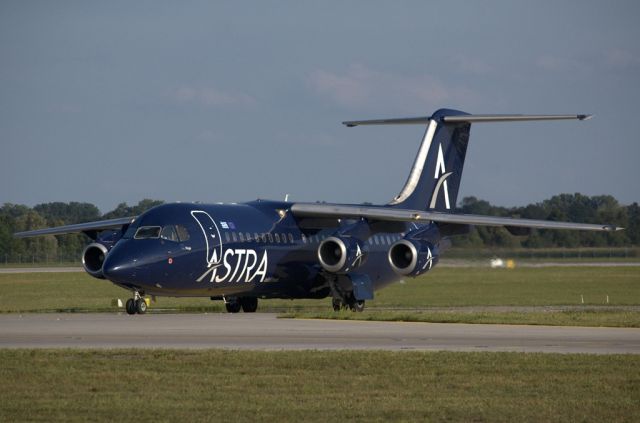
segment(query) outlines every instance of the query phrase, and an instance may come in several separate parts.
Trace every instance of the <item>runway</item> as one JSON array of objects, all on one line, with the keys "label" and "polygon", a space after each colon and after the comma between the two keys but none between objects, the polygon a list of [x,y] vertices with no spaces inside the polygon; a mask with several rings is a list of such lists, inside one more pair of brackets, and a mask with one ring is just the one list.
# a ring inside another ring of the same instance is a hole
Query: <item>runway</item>
[{"label": "runway", "polygon": [[209,348],[267,350],[393,350],[503,351],[604,354],[621,353],[640,354],[640,329],[628,328],[604,328],[422,323],[279,319],[276,314],[261,313],[249,314],[152,314],[131,316],[115,314],[12,314],[0,315],[0,348],[176,348],[199,349]]}]

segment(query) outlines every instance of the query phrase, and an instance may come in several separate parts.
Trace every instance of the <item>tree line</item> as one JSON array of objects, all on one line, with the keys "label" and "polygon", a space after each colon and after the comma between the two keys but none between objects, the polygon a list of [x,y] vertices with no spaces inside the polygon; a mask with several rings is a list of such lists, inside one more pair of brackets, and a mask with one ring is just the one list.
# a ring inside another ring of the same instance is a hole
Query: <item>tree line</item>
[{"label": "tree line", "polygon": [[134,206],[130,206],[125,203],[120,204],[113,210],[102,215],[95,205],[88,203],[72,202],[68,203],[58,202],[39,204],[31,208],[27,206],[5,203],[0,209],[0,262],[18,263],[23,262],[78,261],[84,248],[90,240],[83,234],[71,234],[20,239],[14,238],[12,233],[50,227],[122,217],[135,216],[140,214],[152,207],[164,203],[157,200],[144,199]]},{"label": "tree line", "polygon": [[[456,210],[462,213],[588,223],[605,223],[625,227],[624,231],[613,233],[553,230],[533,230],[528,236],[513,236],[505,228],[483,227],[472,227],[470,234],[453,238],[453,246],[474,248],[491,247],[508,248],[607,247],[640,246],[640,207],[637,202],[627,206],[619,204],[613,196],[587,196],[578,193],[557,195],[545,201],[521,207],[498,207],[475,197],[465,197]],[[132,206],[123,203],[103,215],[94,204],[75,202],[66,203],[58,202],[39,204],[33,207],[6,203],[0,208],[0,262],[15,262],[77,261],[89,239],[83,234],[75,234],[19,239],[13,237],[14,232],[106,219],[139,215],[149,208],[164,203],[158,200],[145,199]]]}]

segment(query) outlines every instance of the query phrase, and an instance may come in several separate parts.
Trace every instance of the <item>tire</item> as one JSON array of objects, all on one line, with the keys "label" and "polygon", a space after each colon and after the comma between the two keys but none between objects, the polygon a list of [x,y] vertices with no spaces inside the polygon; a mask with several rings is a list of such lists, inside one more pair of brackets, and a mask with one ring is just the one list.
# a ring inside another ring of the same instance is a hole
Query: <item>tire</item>
[{"label": "tire", "polygon": [[125,307],[127,314],[132,315],[136,313],[136,309],[137,309],[135,302],[133,298],[131,298],[126,301],[126,305]]},{"label": "tire", "polygon": [[364,310],[365,306],[365,301],[363,300],[356,300],[358,301],[354,301],[351,307],[351,310],[354,312],[361,312]]},{"label": "tire", "polygon": [[338,312],[342,309],[343,305],[341,300],[339,299],[333,299],[332,302],[333,311]]},{"label": "tire", "polygon": [[237,313],[240,311],[241,307],[241,306],[240,302],[236,301],[232,301],[234,302],[229,302],[225,303],[225,306],[228,313]]},{"label": "tire", "polygon": [[244,313],[255,313],[258,307],[258,298],[256,297],[241,297],[240,300],[241,307]]},{"label": "tire", "polygon": [[145,314],[147,310],[147,306],[146,302],[144,298],[143,298],[136,300],[135,306],[136,304],[136,310],[138,314]]}]

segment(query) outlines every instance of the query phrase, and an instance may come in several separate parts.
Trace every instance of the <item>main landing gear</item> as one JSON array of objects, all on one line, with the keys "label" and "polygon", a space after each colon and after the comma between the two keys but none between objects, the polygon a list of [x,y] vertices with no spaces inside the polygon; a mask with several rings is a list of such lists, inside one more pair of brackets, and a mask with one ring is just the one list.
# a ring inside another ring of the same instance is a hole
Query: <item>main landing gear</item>
[{"label": "main landing gear", "polygon": [[129,298],[126,302],[126,306],[125,306],[127,314],[131,315],[136,314],[145,314],[147,310],[147,304],[145,300],[138,291],[134,291],[134,298]]},{"label": "main landing gear", "polygon": [[225,298],[225,305],[227,312],[232,313],[238,313],[241,309],[246,313],[252,313],[256,311],[258,306],[258,297],[238,297],[236,298]]},{"label": "main landing gear", "polygon": [[357,300],[351,296],[345,300],[338,298],[333,298],[332,301],[333,310],[337,312],[343,309],[349,309],[354,312],[362,312],[365,307],[365,300]]}]

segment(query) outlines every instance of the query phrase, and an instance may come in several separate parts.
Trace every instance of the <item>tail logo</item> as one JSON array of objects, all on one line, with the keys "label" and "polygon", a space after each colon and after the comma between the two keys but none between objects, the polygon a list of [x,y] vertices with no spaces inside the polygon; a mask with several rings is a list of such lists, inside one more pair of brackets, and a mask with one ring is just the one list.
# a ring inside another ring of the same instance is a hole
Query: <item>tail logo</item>
[{"label": "tail logo", "polygon": [[454,172],[446,172],[444,157],[442,149],[442,143],[439,144],[436,166],[435,170],[434,179],[438,180],[434,190],[432,196],[429,206],[431,209],[435,208],[439,192],[442,187],[444,191],[445,205],[446,209],[451,209],[450,203],[447,179]]}]

